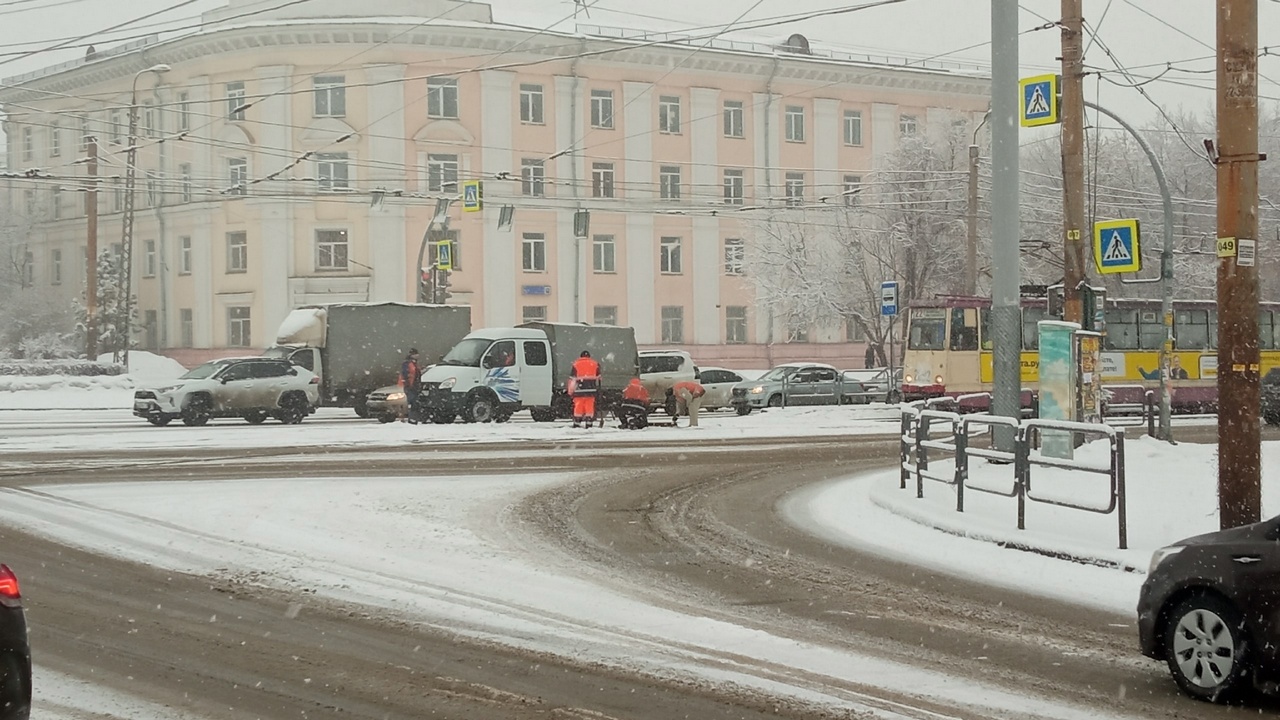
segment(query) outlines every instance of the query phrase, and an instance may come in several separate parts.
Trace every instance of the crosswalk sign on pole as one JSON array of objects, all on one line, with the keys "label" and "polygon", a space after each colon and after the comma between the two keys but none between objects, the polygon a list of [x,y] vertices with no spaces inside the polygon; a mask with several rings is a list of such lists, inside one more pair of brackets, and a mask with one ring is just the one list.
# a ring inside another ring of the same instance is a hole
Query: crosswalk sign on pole
[{"label": "crosswalk sign on pole", "polygon": [[1059,106],[1059,97],[1060,75],[1041,75],[1020,80],[1020,124],[1024,127],[1034,127],[1060,123]]},{"label": "crosswalk sign on pole", "polygon": [[453,269],[452,258],[452,241],[448,240],[436,241],[436,266],[439,270],[450,271]]},{"label": "crosswalk sign on pole", "polygon": [[482,209],[483,200],[482,183],[478,180],[472,180],[462,182],[462,190],[463,212],[476,212]]},{"label": "crosswalk sign on pole", "polygon": [[1128,272],[1137,272],[1141,270],[1140,235],[1140,228],[1138,219],[1125,219],[1094,223],[1094,258],[1099,274],[1112,274]]}]

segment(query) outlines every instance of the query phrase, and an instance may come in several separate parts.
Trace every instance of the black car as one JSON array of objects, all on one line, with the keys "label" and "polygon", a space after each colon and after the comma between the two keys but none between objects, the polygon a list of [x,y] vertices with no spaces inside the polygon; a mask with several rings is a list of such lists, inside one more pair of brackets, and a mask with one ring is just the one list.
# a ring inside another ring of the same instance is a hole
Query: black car
[{"label": "black car", "polygon": [[17,577],[7,566],[0,564],[0,720],[29,720],[32,692],[32,669],[25,616]]},{"label": "black car", "polygon": [[1138,604],[1138,623],[1141,649],[1144,655],[1166,662],[1175,681],[1186,694],[1205,701],[1224,702],[1239,698],[1255,686],[1264,686],[1280,680],[1280,516],[1263,522],[1189,538],[1155,552]]},{"label": "black car", "polygon": [[1263,378],[1261,384],[1261,407],[1263,420],[1269,425],[1280,425],[1280,368],[1273,368]]}]

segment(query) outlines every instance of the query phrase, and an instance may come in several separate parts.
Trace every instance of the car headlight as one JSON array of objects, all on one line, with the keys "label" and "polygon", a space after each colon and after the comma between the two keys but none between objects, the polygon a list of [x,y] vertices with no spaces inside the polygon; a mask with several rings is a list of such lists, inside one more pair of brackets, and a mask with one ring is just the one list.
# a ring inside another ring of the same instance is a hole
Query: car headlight
[{"label": "car headlight", "polygon": [[167,394],[179,389],[184,386],[180,385],[174,385],[157,388],[152,392],[159,394]]},{"label": "car headlight", "polygon": [[906,374],[903,379],[905,384],[910,384],[914,382],[914,375]]},{"label": "car headlight", "polygon": [[438,387],[442,390],[447,390],[451,389],[455,386],[457,381],[456,377],[450,377],[441,382]]},{"label": "car headlight", "polygon": [[1185,546],[1168,546],[1157,550],[1153,553],[1148,572],[1149,576],[1155,572],[1159,565],[1169,558],[1174,556],[1183,550]]},{"label": "car headlight", "polygon": [[749,392],[752,394],[760,394],[764,392],[764,386],[756,386],[751,388]]},{"label": "car headlight", "polygon": [[944,379],[942,375],[937,375],[934,379],[934,383],[937,385],[944,385]]},{"label": "car headlight", "polygon": [[404,392],[395,392],[387,395],[386,399],[389,401],[395,401],[404,400],[406,396]]}]

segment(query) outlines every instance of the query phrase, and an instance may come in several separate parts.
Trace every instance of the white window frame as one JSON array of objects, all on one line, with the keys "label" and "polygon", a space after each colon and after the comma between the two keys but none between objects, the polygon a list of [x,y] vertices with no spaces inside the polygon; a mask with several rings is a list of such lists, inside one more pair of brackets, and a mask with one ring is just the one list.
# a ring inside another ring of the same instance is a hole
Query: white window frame
[{"label": "white window frame", "polygon": [[521,171],[521,195],[532,197],[545,197],[546,168],[545,161],[539,158],[526,158],[522,160]]},{"label": "white window frame", "polygon": [[34,128],[30,126],[24,126],[22,129],[22,158],[24,162],[30,162],[34,160]]},{"label": "white window frame", "polygon": [[681,199],[681,170],[680,166],[660,166],[660,198],[664,200],[677,201]]},{"label": "white window frame", "polygon": [[181,347],[190,348],[194,346],[194,316],[192,308],[179,308],[180,339]]},{"label": "white window frame", "polygon": [[544,103],[545,99],[544,90],[542,84],[528,83],[523,83],[519,85],[520,99],[520,118],[522,123],[541,125],[545,123]]},{"label": "white window frame", "polygon": [[63,212],[63,188],[60,186],[55,186],[52,190],[52,218],[55,220],[61,219]]},{"label": "white window frame", "polygon": [[193,254],[192,239],[190,236],[179,236],[179,252],[178,275],[188,275],[192,273],[192,252]]},{"label": "white window frame", "polygon": [[430,192],[459,193],[461,189],[459,179],[460,164],[458,154],[429,154],[427,165],[427,190]]},{"label": "white window frame", "polygon": [[155,207],[160,202],[158,182],[158,176],[155,171],[149,170],[145,172],[145,203],[147,207]]},{"label": "white window frame", "polygon": [[659,247],[659,264],[661,275],[682,275],[682,238],[674,236],[665,236],[660,238]]},{"label": "white window frame", "polygon": [[247,231],[226,232],[227,259],[226,274],[242,274],[248,272],[248,256]]},{"label": "white window frame", "polygon": [[122,111],[116,107],[108,111],[108,143],[111,145],[121,145],[124,141],[123,137],[125,130],[121,118]]},{"label": "white window frame", "polygon": [[344,75],[324,75],[313,77],[313,117],[320,118],[328,117],[335,118],[346,118],[345,105],[345,93],[346,87]]},{"label": "white window frame", "polygon": [[745,171],[738,169],[725,169],[723,173],[724,203],[731,205],[743,205],[745,202]]},{"label": "white window frame", "polygon": [[723,129],[724,137],[740,139],[745,137],[745,116],[744,103],[740,101],[724,101]]},{"label": "white window frame", "polygon": [[747,344],[749,335],[749,319],[747,306],[728,305],[725,311],[725,344]]},{"label": "white window frame", "polygon": [[178,129],[181,133],[191,130],[190,119],[190,106],[189,93],[185,92],[178,93],[178,110],[179,114],[178,123]]},{"label": "white window frame", "polygon": [[843,126],[844,144],[847,146],[863,146],[863,125],[862,112],[859,110],[845,110],[844,115]]},{"label": "white window frame", "polygon": [[899,134],[902,136],[914,136],[918,131],[918,121],[917,116],[909,114],[903,114],[899,116]]},{"label": "white window frame", "polygon": [[614,129],[615,125],[614,118],[614,94],[612,90],[600,89],[592,89],[590,93],[591,122],[592,128],[603,129]]},{"label": "white window frame", "polygon": [[592,325],[603,325],[616,326],[618,323],[618,306],[615,305],[593,306]]},{"label": "white window frame", "polygon": [[661,342],[669,344],[684,344],[684,306],[662,306],[660,310],[661,326]]},{"label": "white window frame", "polygon": [[862,188],[862,175],[845,174],[843,177],[843,186],[842,195],[843,205],[847,207],[855,207],[859,205]]},{"label": "white window frame", "polygon": [[612,199],[616,197],[615,187],[616,183],[616,174],[614,162],[597,162],[592,165],[592,198]]},{"label": "white window frame", "polygon": [[61,153],[61,127],[59,123],[55,122],[49,127],[49,153],[50,157],[60,157]]},{"label": "white window frame", "polygon": [[317,228],[315,232],[315,267],[317,271],[344,272],[350,268],[350,236],[348,230],[339,228]]},{"label": "white window frame", "polygon": [[157,273],[157,252],[156,241],[153,239],[144,240],[143,265],[143,277],[155,277]]},{"label": "white window frame", "polygon": [[252,328],[252,312],[250,306],[227,306],[227,327],[228,347],[250,347],[252,340],[251,332]]},{"label": "white window frame", "polygon": [[80,118],[80,148],[82,152],[88,152],[90,140],[93,136],[91,119],[87,118]]},{"label": "white window frame", "polygon": [[157,109],[153,103],[149,101],[144,104],[142,124],[143,128],[144,136],[148,138],[157,138],[162,130],[160,119]]},{"label": "white window frame", "polygon": [[546,305],[526,305],[522,307],[522,322],[543,322],[547,320],[548,314],[548,309]]},{"label": "white window frame", "polygon": [[723,242],[724,266],[724,272],[726,276],[743,276],[745,272],[745,241],[740,238],[725,238]]},{"label": "white window frame", "polygon": [[680,114],[681,98],[677,96],[660,96],[658,108],[659,122],[659,132],[663,134],[681,134],[681,119]]},{"label": "white window frame", "polygon": [[805,114],[803,106],[793,105],[789,105],[785,107],[785,138],[786,142],[801,143],[805,142]]},{"label": "white window frame", "polygon": [[546,241],[544,233],[525,232],[522,237],[522,270],[526,273],[541,273],[546,272]]},{"label": "white window frame", "polygon": [[226,102],[226,120],[234,122],[245,120],[247,108],[245,108],[247,96],[245,82],[241,81],[235,81],[224,84],[224,98]]},{"label": "white window frame", "polygon": [[61,285],[63,281],[62,272],[62,249],[55,248],[50,250],[50,283],[53,285]]},{"label": "white window frame", "polygon": [[184,163],[179,165],[181,199],[183,203],[190,203],[193,197],[192,174],[192,166],[188,163]]},{"label": "white window frame", "polygon": [[460,111],[459,84],[457,78],[427,78],[427,93],[428,117],[442,119],[458,119]]},{"label": "white window frame", "polygon": [[228,195],[248,195],[248,190],[247,186],[248,180],[248,158],[238,157],[233,158],[227,158],[228,180]]},{"label": "white window frame", "polygon": [[785,204],[789,207],[798,207],[804,205],[805,195],[805,174],[798,172],[788,172],[785,176]]},{"label": "white window frame", "polygon": [[320,193],[338,193],[351,191],[350,174],[351,167],[348,153],[342,152],[340,153],[317,153],[315,157],[317,188]]},{"label": "white window frame", "polygon": [[599,274],[611,274],[616,273],[616,240],[614,235],[606,235],[602,234],[593,236],[592,243],[593,272]]}]

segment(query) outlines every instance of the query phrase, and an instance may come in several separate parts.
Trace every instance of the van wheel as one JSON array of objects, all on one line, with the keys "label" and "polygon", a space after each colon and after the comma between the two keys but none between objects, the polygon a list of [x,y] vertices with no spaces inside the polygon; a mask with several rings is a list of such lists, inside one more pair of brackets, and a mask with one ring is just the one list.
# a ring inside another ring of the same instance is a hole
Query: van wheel
[{"label": "van wheel", "polygon": [[536,422],[551,422],[556,419],[554,410],[550,408],[532,408],[530,412],[532,419]]},{"label": "van wheel", "polygon": [[512,411],[499,408],[495,413],[494,418],[494,422],[499,423],[507,423],[512,417],[513,413]]},{"label": "van wheel", "polygon": [[211,417],[212,404],[210,398],[204,395],[195,395],[188,399],[182,410],[181,419],[185,426],[202,426],[207,424]]},{"label": "van wheel", "polygon": [[434,424],[452,424],[456,418],[456,414],[445,411],[435,411],[430,418]]},{"label": "van wheel", "polygon": [[488,423],[493,422],[496,414],[496,404],[492,397],[483,392],[475,394],[467,400],[462,413],[463,422],[474,423]]},{"label": "van wheel", "polygon": [[1181,601],[1169,615],[1165,635],[1167,662],[1174,680],[1187,695],[1200,700],[1222,703],[1236,699],[1249,686],[1248,643],[1242,616],[1230,603],[1213,594],[1198,594]]}]

